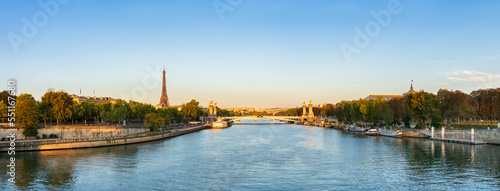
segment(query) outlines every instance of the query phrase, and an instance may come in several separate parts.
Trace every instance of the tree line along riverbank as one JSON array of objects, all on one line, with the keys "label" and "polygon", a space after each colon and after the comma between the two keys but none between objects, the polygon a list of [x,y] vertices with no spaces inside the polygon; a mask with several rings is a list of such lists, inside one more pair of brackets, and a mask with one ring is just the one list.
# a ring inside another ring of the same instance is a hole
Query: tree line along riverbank
[{"label": "tree line along riverbank", "polygon": [[[121,125],[143,127],[153,132],[174,126],[185,126],[194,121],[202,123],[207,113],[200,107],[199,102],[194,99],[178,107],[156,108],[150,104],[143,103],[118,99],[106,102],[92,103],[94,102],[75,102],[67,92],[50,89],[42,96],[41,101],[36,101],[31,94],[22,94],[18,96],[13,96],[15,99],[15,103],[11,104],[7,102],[11,92],[6,91],[0,92],[0,120],[2,128],[10,128],[23,129],[24,136],[35,138],[55,138],[57,133],[46,134],[46,137],[38,134],[38,130],[41,128],[64,125],[99,126],[103,126],[107,125],[114,126]],[[15,104],[15,111],[8,112],[7,105],[12,105]],[[224,109],[217,108],[220,114],[228,113]],[[11,126],[9,119],[13,122]]]}]

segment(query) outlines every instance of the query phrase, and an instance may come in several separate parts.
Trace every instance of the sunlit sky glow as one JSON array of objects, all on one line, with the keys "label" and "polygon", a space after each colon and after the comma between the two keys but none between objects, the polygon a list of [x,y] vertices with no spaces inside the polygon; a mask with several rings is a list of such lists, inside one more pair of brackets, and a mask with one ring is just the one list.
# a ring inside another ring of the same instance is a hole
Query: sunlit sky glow
[{"label": "sunlit sky glow", "polygon": [[234,9],[224,13],[222,21],[213,5],[214,1],[184,0],[162,1],[120,1],[74,0],[60,7],[37,32],[26,44],[19,45],[17,53],[8,38],[11,33],[22,35],[23,16],[32,22],[33,15],[45,10],[35,1],[0,0],[0,62],[2,66],[0,80],[6,83],[9,78],[17,78],[19,92],[32,94],[38,101],[50,86],[57,90],[64,90],[72,94],[92,95],[94,89],[97,96],[106,96],[149,103],[158,104],[161,92],[161,71],[164,64],[167,70],[167,89],[171,105],[179,105],[195,98],[205,107],[212,99],[222,107],[300,107],[303,101],[313,100],[314,104],[331,103],[362,98],[372,94],[401,94],[407,91],[413,78],[415,89],[436,93],[440,88],[460,90],[468,93],[474,89],[500,87],[500,18],[500,1],[486,1],[400,1],[402,11],[392,16],[388,25],[380,28],[380,32],[372,37],[369,45],[361,49],[360,54],[353,54],[351,63],[347,62],[340,48],[340,43],[354,44],[355,28],[364,29],[366,24],[375,20],[370,11],[387,10],[388,1],[322,1],[289,0],[285,1],[243,0],[241,4],[232,6],[225,0],[219,0]]}]

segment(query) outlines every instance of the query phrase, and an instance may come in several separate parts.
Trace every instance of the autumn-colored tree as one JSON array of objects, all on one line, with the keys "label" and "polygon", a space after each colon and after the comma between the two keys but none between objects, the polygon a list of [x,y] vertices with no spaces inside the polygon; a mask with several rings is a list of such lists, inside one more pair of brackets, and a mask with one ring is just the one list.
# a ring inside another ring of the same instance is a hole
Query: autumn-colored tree
[{"label": "autumn-colored tree", "polygon": [[405,97],[395,97],[388,101],[388,103],[393,111],[394,115],[394,118],[401,120],[405,117],[411,118],[411,113],[405,100]]},{"label": "autumn-colored tree", "polygon": [[8,103],[8,97],[12,97],[7,90],[3,90],[5,91],[0,92],[0,102],[3,102],[6,106]]},{"label": "autumn-colored tree", "polygon": [[468,121],[473,118],[477,117],[476,107],[477,107],[476,103],[473,97],[460,91],[455,91],[455,96],[458,102],[459,107],[458,110],[458,117],[460,121],[461,122],[464,118]]},{"label": "autumn-colored tree", "polygon": [[16,114],[15,118],[16,120],[16,126],[27,129],[30,128],[35,128],[35,130],[38,126],[38,118],[40,114],[39,113],[35,100],[30,94],[22,94],[17,97],[15,107],[16,105]]},{"label": "autumn-colored tree", "polygon": [[492,92],[490,93],[492,96],[492,103],[493,107],[492,112],[492,117],[496,119],[496,120],[500,119],[500,88],[496,88],[498,89],[493,89],[489,90]]},{"label": "autumn-colored tree", "polygon": [[437,94],[437,98],[439,102],[439,106],[442,116],[442,118],[447,120],[448,122],[450,118],[455,119],[453,118],[458,118],[459,105],[458,102],[457,97],[454,92],[446,90],[447,89],[440,89]]},{"label": "autumn-colored tree", "polygon": [[445,89],[439,89],[437,96],[439,102],[439,106],[442,114],[442,118],[448,121],[451,119],[457,119],[461,121],[464,119],[468,119],[476,117],[476,104],[474,100],[471,96],[460,91],[449,91]]},{"label": "autumn-colored tree", "polygon": [[10,97],[14,97],[12,98],[16,99],[16,97],[9,94],[10,93],[6,90],[5,90],[1,92],[0,93],[0,118],[2,118],[2,122],[4,122],[4,119],[8,117],[8,98]]},{"label": "autumn-colored tree", "polygon": [[487,120],[489,119],[492,122],[494,118],[499,118],[500,116],[500,97],[500,88],[496,88],[498,89],[490,89],[484,90],[482,89],[474,91],[470,94],[474,99],[477,105],[476,110],[480,118]]}]

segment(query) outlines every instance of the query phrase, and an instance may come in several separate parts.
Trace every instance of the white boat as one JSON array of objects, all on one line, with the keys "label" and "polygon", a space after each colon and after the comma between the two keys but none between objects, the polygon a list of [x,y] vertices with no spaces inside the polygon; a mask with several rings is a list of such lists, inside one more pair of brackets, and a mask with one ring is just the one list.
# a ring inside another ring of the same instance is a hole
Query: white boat
[{"label": "white boat", "polygon": [[377,129],[370,129],[364,133],[366,134],[364,135],[368,135],[377,136],[379,134]]},{"label": "white boat", "polygon": [[223,129],[228,127],[228,123],[225,121],[217,121],[212,123],[212,128],[215,129]]}]

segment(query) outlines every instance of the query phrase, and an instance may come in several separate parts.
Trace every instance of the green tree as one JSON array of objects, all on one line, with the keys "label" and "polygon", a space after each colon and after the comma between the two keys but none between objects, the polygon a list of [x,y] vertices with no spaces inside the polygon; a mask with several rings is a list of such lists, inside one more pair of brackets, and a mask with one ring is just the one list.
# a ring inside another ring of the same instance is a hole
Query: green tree
[{"label": "green tree", "polygon": [[45,125],[48,120],[51,124],[53,118],[54,118],[52,110],[53,105],[53,101],[51,101],[55,99],[55,91],[51,88],[42,96],[42,100],[40,104],[39,105],[39,110],[42,118],[44,122]]},{"label": "green tree", "polygon": [[393,123],[394,115],[394,114],[390,106],[388,105],[390,104],[385,104],[383,110],[383,116],[385,124],[387,125],[391,124],[392,121]]},{"label": "green tree", "polygon": [[437,115],[432,117],[432,121],[431,123],[433,127],[437,128],[441,128],[442,126],[442,118],[439,116]]},{"label": "green tree", "polygon": [[363,115],[368,112],[368,109],[365,104],[365,100],[361,99],[357,101],[355,101],[351,104],[350,111],[350,120],[354,123],[359,120],[366,120],[364,117],[368,115]]},{"label": "green tree", "polygon": [[344,100],[339,103],[338,103],[336,107],[338,108],[337,111],[337,118],[339,121],[340,122],[349,122],[353,121],[351,119],[350,113],[352,105],[351,102],[349,102]]},{"label": "green tree", "polygon": [[332,104],[327,104],[322,108],[322,112],[325,117],[329,117],[334,116],[336,112],[335,110],[335,106]]},{"label": "green tree", "polygon": [[191,120],[195,120],[199,118],[203,112],[199,106],[199,102],[198,102],[194,99],[189,102],[182,105],[182,109],[181,110],[184,115],[189,119]]},{"label": "green tree", "polygon": [[407,128],[411,127],[410,126],[411,117],[409,116],[404,116],[402,119],[403,122],[405,127]]},{"label": "green tree", "polygon": [[40,105],[44,119],[49,118],[54,118],[57,120],[57,124],[58,126],[60,121],[64,121],[72,117],[72,112],[73,100],[66,92],[62,91],[55,92],[53,89],[49,89],[44,95],[42,98],[42,102]]},{"label": "green tree", "polygon": [[368,101],[369,113],[368,121],[373,123],[375,124],[379,123],[379,121],[383,119],[383,109],[385,104],[386,106],[386,101],[380,97],[376,99],[372,99]]},{"label": "green tree", "polygon": [[29,94],[22,94],[17,97],[16,104],[16,117],[15,115],[16,122],[16,126],[20,126],[19,127],[28,129],[29,128],[35,128],[35,130],[38,126],[38,122],[39,112],[34,98]]},{"label": "green tree", "polygon": [[[355,106],[352,108],[359,108],[359,116],[361,116],[360,118],[364,121],[369,121],[370,119],[370,104],[367,100],[363,99],[360,99],[355,102],[354,102],[353,106]],[[351,114],[352,116],[356,116],[352,113]]]},{"label": "green tree", "polygon": [[159,127],[164,123],[163,118],[159,116],[155,113],[149,113],[145,115],[144,126],[151,129],[150,130],[150,131],[154,132],[158,130],[158,126]]},{"label": "green tree", "polygon": [[73,102],[72,109],[72,120],[80,120],[84,118],[85,113],[85,109],[82,104],[78,104],[77,102]]},{"label": "green tree", "polygon": [[[234,116],[234,112],[233,111],[233,115],[231,115],[230,111],[229,111],[225,109],[216,108],[218,109],[217,113],[219,116],[223,116],[227,117],[229,116]],[[199,116],[201,116],[200,114]]]},{"label": "green tree", "polygon": [[140,120],[144,119],[146,114],[149,113],[154,112],[157,110],[153,106],[149,104],[145,104],[133,101],[129,101],[130,112],[130,118]]},{"label": "green tree", "polygon": [[359,113],[357,112],[351,112],[351,117],[356,116],[356,119],[361,119],[366,122],[370,122],[374,124],[378,123],[383,117],[383,108],[386,103],[380,96],[379,98],[375,99],[365,100],[367,99],[360,99],[354,102],[351,111],[356,111],[356,108],[359,108]]},{"label": "green tree", "polygon": [[38,129],[36,128],[26,128],[25,130],[24,128],[23,135],[24,135],[28,137],[36,137],[38,134]]},{"label": "green tree", "polygon": [[112,111],[112,103],[110,102],[107,102],[103,103],[99,103],[95,106],[97,106],[97,113],[99,113],[99,117],[104,120],[107,121],[111,121],[113,120]]},{"label": "green tree", "polygon": [[87,120],[90,119],[96,119],[94,118],[98,117],[97,109],[95,104],[91,102],[83,102],[79,104],[83,107],[84,112],[83,117],[83,119]]},{"label": "green tree", "polygon": [[166,125],[170,125],[172,121],[173,120],[175,120],[177,122],[182,122],[183,118],[184,118],[182,114],[182,113],[179,112],[177,108],[171,107],[167,108],[161,108],[156,111],[157,112],[159,116],[163,118]]},{"label": "green tree", "polygon": [[299,116],[299,110],[302,108],[298,108],[298,107],[296,108],[291,108],[286,110],[286,115],[291,116]]},{"label": "green tree", "polygon": [[405,98],[408,105],[412,114],[418,121],[420,127],[423,127],[423,123],[427,121],[431,122],[433,117],[434,118],[441,115],[440,113],[438,100],[434,94],[429,93],[422,91],[418,92],[416,92],[408,94]]},{"label": "green tree", "polygon": [[3,119],[7,117],[8,112],[8,108],[6,104],[2,101],[0,101],[0,118],[2,118]]},{"label": "green tree", "polygon": [[57,120],[57,125],[59,125],[59,121],[64,121],[72,116],[72,112],[73,100],[66,92],[61,91],[57,92],[56,91],[56,96],[54,100],[53,99],[53,104],[52,111],[54,116]]},{"label": "green tree", "polygon": [[111,117],[114,121],[118,121],[119,123],[123,120],[127,119],[130,113],[130,108],[127,102],[123,100],[119,99],[117,99],[113,105],[112,103],[112,112]]}]

